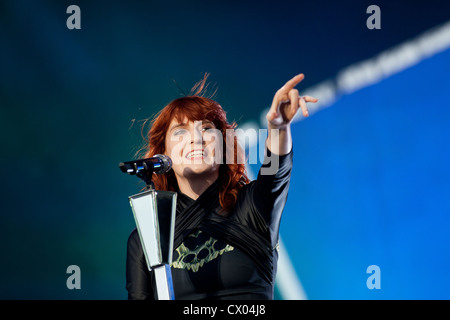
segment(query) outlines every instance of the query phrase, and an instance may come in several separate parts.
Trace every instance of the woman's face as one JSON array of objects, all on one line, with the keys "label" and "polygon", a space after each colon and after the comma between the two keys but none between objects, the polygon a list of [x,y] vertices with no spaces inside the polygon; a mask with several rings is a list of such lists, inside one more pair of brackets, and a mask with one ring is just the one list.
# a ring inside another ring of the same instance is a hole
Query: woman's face
[{"label": "woman's face", "polygon": [[210,178],[217,178],[220,164],[222,163],[223,141],[221,132],[217,129],[213,123],[207,120],[190,122],[186,117],[180,123],[175,117],[171,122],[165,140],[165,154],[171,158],[173,164],[172,168],[178,180],[181,178],[193,178],[198,179],[199,177]]}]

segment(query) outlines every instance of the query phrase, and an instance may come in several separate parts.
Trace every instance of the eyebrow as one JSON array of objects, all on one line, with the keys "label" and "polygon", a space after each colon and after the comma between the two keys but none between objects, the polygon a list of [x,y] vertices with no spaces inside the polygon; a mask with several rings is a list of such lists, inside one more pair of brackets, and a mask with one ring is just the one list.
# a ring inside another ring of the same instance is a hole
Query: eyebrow
[{"label": "eyebrow", "polygon": [[[170,129],[169,127],[169,132],[170,132],[177,128],[182,127],[186,127],[189,125],[186,123],[180,123],[173,125]],[[202,122],[202,126],[204,124],[209,124],[213,125],[215,124],[211,121],[207,120],[197,120],[201,122]]]},{"label": "eyebrow", "polygon": [[169,130],[169,132],[175,129],[176,128],[180,127],[184,127],[188,126],[187,123],[180,123],[173,125]]}]

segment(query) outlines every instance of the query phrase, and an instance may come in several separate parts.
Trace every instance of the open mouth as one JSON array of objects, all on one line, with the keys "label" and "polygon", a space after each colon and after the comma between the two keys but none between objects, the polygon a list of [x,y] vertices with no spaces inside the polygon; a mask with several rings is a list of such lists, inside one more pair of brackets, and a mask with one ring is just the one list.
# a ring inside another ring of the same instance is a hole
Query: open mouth
[{"label": "open mouth", "polygon": [[190,160],[191,159],[197,159],[195,158],[201,159],[205,157],[205,153],[204,150],[200,149],[197,149],[197,150],[190,151],[186,156],[186,158]]}]

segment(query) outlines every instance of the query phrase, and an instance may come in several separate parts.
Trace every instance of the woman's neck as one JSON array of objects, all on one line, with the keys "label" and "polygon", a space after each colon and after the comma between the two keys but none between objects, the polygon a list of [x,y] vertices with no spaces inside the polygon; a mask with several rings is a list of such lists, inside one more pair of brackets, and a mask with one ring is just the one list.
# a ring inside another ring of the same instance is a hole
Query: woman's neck
[{"label": "woman's neck", "polygon": [[195,200],[214,183],[218,179],[218,175],[207,177],[208,178],[202,177],[198,177],[198,179],[193,179],[179,178],[177,177],[178,186],[180,191],[185,195],[189,197],[194,200]]}]

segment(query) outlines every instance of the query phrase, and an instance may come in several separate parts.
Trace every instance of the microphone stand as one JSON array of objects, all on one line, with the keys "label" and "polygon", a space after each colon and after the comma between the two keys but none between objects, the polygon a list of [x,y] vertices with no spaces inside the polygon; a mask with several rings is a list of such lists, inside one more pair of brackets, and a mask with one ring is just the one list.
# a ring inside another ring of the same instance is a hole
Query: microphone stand
[{"label": "microphone stand", "polygon": [[159,191],[155,190],[154,184],[151,179],[152,173],[146,169],[142,168],[136,170],[136,175],[145,181],[146,185],[146,190],[138,194],[129,197],[130,203],[143,249],[149,271],[154,271],[156,289],[155,296],[156,300],[175,300],[171,270],[170,266],[172,259],[174,236],[177,193],[168,191]]}]

